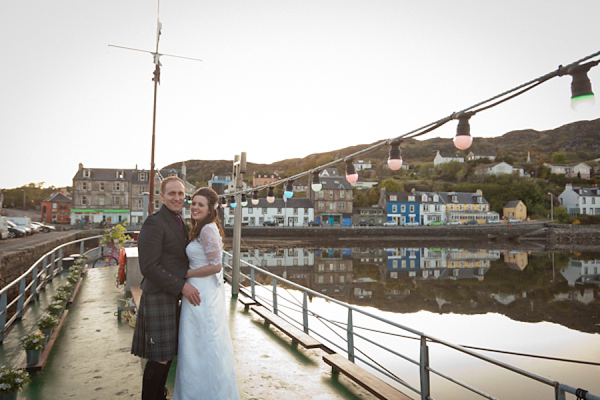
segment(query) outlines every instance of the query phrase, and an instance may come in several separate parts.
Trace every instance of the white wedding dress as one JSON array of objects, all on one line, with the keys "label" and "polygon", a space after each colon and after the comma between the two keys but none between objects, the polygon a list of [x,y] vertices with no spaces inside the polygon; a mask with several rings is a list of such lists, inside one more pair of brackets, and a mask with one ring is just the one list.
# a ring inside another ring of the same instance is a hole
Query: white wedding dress
[{"label": "white wedding dress", "polygon": [[[192,306],[184,296],[182,300],[182,308],[179,329],[179,342],[175,386],[173,400],[185,400],[212,399],[216,400],[239,399],[232,342],[228,322],[223,282],[223,270],[220,273],[198,278],[190,278],[186,281],[196,287],[200,294],[201,302],[199,306]],[[190,261],[190,268],[194,269],[209,265],[216,265],[222,263],[222,241],[217,225],[213,223],[203,226],[199,237],[191,242],[185,250]]]}]

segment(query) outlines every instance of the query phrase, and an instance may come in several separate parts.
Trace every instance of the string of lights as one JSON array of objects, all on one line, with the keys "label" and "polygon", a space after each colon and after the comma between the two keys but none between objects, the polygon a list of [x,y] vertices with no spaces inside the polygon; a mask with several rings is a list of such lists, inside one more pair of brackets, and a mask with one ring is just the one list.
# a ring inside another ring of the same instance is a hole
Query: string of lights
[{"label": "string of lights", "polygon": [[227,207],[227,196],[230,196],[229,204],[231,208],[236,208],[235,195],[242,194],[241,206],[247,205],[247,198],[252,192],[252,204],[258,204],[258,192],[267,189],[266,201],[270,203],[274,202],[274,188],[282,184],[285,185],[284,197],[288,199],[293,196],[292,186],[294,181],[304,177],[312,176],[311,190],[318,193],[322,188],[318,174],[325,169],[344,163],[346,167],[346,178],[349,183],[355,183],[359,178],[352,161],[359,156],[372,152],[385,146],[389,146],[389,152],[388,165],[391,170],[397,170],[402,167],[401,144],[403,140],[420,136],[430,132],[453,120],[458,120],[456,135],[453,143],[458,150],[467,150],[473,141],[470,131],[469,119],[478,113],[489,109],[514,98],[532,89],[553,78],[568,75],[572,77],[571,90],[571,107],[576,110],[585,105],[594,105],[595,100],[590,81],[587,74],[590,69],[599,64],[600,60],[585,62],[600,55],[599,51],[565,66],[560,65],[557,69],[485,100],[426,125],[393,138],[382,140],[371,146],[330,162],[274,182],[228,194],[220,195],[222,208]]}]

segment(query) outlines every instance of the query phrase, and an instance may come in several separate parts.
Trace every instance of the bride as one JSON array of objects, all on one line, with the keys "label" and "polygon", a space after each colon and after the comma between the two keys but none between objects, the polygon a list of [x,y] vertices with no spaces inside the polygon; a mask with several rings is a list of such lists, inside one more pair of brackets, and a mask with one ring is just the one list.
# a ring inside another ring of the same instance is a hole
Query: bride
[{"label": "bride", "polygon": [[191,210],[192,220],[190,232],[190,244],[185,248],[191,265],[186,277],[188,282],[199,290],[201,301],[200,306],[194,306],[183,297],[179,333],[179,343],[174,394],[173,400],[220,399],[239,399],[232,342],[227,319],[226,303],[223,284],[222,251],[224,234],[217,214],[218,196],[212,188],[200,188],[192,196]]}]

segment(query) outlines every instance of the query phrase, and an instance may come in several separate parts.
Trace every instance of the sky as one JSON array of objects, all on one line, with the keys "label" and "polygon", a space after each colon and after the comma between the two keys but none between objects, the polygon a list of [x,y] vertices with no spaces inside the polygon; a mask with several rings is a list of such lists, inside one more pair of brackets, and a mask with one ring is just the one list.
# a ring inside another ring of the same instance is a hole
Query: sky
[{"label": "sky", "polygon": [[[60,187],[70,185],[80,163],[89,168],[150,168],[153,106],[153,57],[147,53],[108,47],[112,45],[155,51],[157,16],[162,24],[159,53],[202,59],[198,61],[162,56],[161,80],[157,97],[155,163],[157,168],[185,160],[231,160],[243,151],[251,163],[269,163],[396,137],[506,91],[600,50],[600,0],[549,1],[531,0],[426,0],[420,1],[368,0],[164,0],[160,2],[148,0],[0,0],[0,55],[0,165],[4,172],[0,178],[0,188],[13,188],[33,182]],[[548,130],[577,120],[591,120],[600,117],[600,99],[592,110],[577,113],[570,109],[570,76],[564,76],[547,82],[521,96],[470,118],[472,136],[495,137],[516,129]],[[454,137],[457,123],[453,121],[421,138]],[[593,88],[600,93],[600,65],[589,72]],[[410,164],[410,154],[403,152],[404,160]]]}]

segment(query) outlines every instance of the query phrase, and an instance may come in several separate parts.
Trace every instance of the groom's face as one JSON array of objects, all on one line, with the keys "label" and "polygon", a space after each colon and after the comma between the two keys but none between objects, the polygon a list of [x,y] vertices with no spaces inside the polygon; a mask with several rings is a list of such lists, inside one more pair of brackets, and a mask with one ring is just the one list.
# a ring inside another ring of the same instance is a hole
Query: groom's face
[{"label": "groom's face", "polygon": [[166,183],[164,188],[164,192],[161,192],[160,195],[161,199],[167,208],[176,213],[179,213],[182,209],[184,204],[184,200],[185,196],[183,184],[177,180],[173,180]]}]

